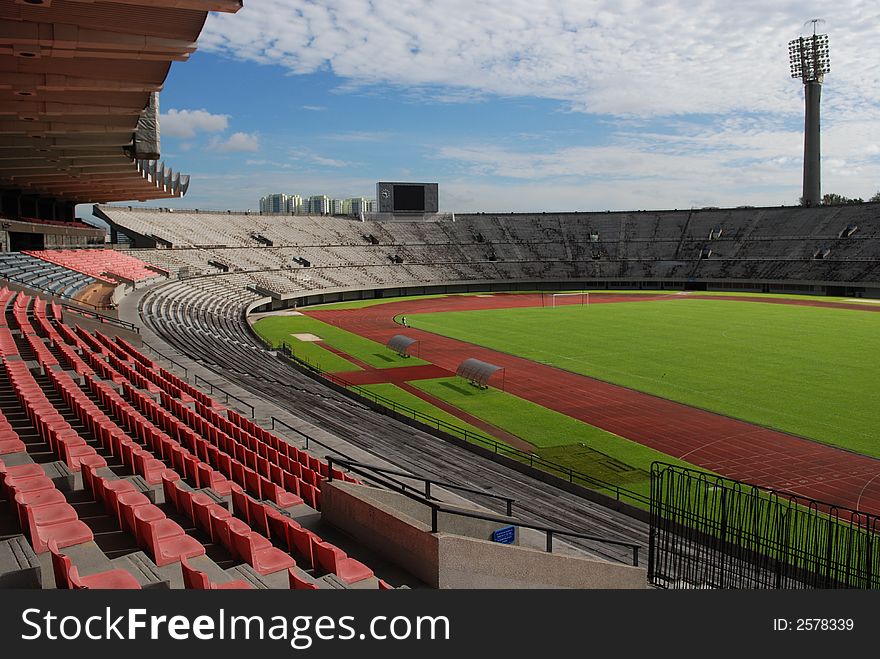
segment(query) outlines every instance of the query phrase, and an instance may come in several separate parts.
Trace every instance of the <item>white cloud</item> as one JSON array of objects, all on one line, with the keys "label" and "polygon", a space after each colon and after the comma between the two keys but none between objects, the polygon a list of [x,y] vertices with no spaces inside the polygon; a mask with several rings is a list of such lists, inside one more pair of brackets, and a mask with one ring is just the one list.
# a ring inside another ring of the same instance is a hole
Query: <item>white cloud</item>
[{"label": "white cloud", "polygon": [[212,114],[204,109],[196,110],[184,110],[170,109],[165,113],[160,115],[160,124],[161,134],[165,136],[192,139],[198,132],[221,132],[227,129],[229,116],[221,114]]},{"label": "white cloud", "polygon": [[879,105],[875,91],[880,73],[880,60],[864,55],[873,51],[880,6],[871,0],[839,0],[829,16],[823,3],[780,0],[771,5],[754,0],[663,3],[633,0],[513,0],[477,3],[470,0],[328,0],[319,4],[306,0],[267,0],[246,5],[238,14],[211,14],[200,42],[202,49],[228,52],[246,60],[279,64],[296,73],[310,73],[328,67],[337,75],[355,84],[392,83],[409,88],[441,86],[447,98],[487,93],[509,96],[533,96],[563,100],[578,111],[651,116],[685,113],[722,113],[735,111],[796,113],[800,85],[789,78],[787,42],[798,35],[805,16],[827,15],[832,57],[828,103],[858,114]]},{"label": "white cloud", "polygon": [[304,105],[300,108],[307,111],[317,112],[321,112],[327,109],[325,106],[313,105]]},{"label": "white cloud", "polygon": [[236,132],[225,140],[217,136],[211,139],[208,145],[208,150],[224,153],[241,152],[253,152],[258,151],[260,147],[258,135],[252,133]]},{"label": "white cloud", "polygon": [[315,155],[311,156],[312,161],[320,165],[337,168],[345,167],[349,165],[347,162],[321,156]]},{"label": "white cloud", "polygon": [[340,142],[380,142],[386,140],[389,136],[387,132],[365,131],[349,131],[351,132],[335,133],[323,136],[324,139]]}]

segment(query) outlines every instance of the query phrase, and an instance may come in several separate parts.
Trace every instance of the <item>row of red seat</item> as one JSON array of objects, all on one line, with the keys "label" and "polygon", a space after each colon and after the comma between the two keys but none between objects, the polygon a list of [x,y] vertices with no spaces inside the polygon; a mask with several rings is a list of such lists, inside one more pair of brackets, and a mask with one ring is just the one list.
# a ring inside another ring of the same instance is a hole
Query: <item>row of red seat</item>
[{"label": "row of red seat", "polygon": [[130,382],[140,389],[143,389],[152,394],[157,393],[162,389],[134,370],[130,364],[135,362],[129,363],[118,358],[112,354],[108,354],[107,359],[110,365],[120,374]]},{"label": "row of red seat", "polygon": [[93,494],[95,500],[103,503],[106,510],[115,516],[122,530],[133,534],[139,546],[148,552],[156,565],[160,567],[180,561],[181,557],[193,557],[205,555],[205,547],[193,537],[189,536],[181,526],[172,520],[144,494],[138,491],[130,481],[122,479],[108,479],[98,475],[96,467],[88,466],[83,471],[85,488]]},{"label": "row of red seat", "polygon": [[[139,474],[150,484],[161,483],[161,473],[165,467],[162,462],[154,458],[152,453],[143,449],[140,445],[129,438],[125,431],[106,415],[70,377],[65,371],[53,371],[48,374],[51,382],[64,401],[65,405],[73,411],[83,424],[105,449],[119,459],[135,473]],[[87,382],[93,382],[92,378],[86,377]]]},{"label": "row of red seat", "polygon": [[118,277],[136,282],[161,276],[146,263],[130,255],[107,249],[69,249],[67,250],[29,250],[22,253],[90,276],[109,283],[119,283],[114,279]]},{"label": "row of red seat", "polygon": [[232,495],[233,509],[238,517],[247,521],[250,527],[264,533],[298,554],[309,566],[319,572],[335,574],[348,584],[352,584],[374,576],[372,570],[361,562],[348,556],[343,550],[328,542],[323,541],[319,535],[301,526],[297,521],[266,504],[255,500],[237,488],[233,488]]},{"label": "row of red seat", "polygon": [[210,443],[233,458],[241,467],[232,464],[234,470],[242,469],[247,484],[254,484],[250,489],[259,495],[273,486],[287,490],[286,501],[273,498],[282,508],[304,502],[317,510],[320,510],[320,476],[312,473],[304,474],[297,463],[295,473],[290,467],[290,461],[283,467],[276,461],[271,463],[265,456],[261,456],[243,442],[236,439],[214,425],[205,417],[210,414],[214,420],[225,420],[220,415],[196,401],[196,411],[166,395],[161,399],[164,406],[191,429],[207,439]]},{"label": "row of red seat", "polygon": [[[163,405],[170,409],[171,396],[186,404],[190,397],[197,399],[196,411],[221,430],[274,464],[281,466],[285,471],[291,471],[291,467],[284,462],[288,456],[301,464],[302,468],[324,477],[329,475],[327,463],[295,447],[231,409],[226,409],[216,401],[193,387],[177,376],[158,366],[121,337],[116,337],[116,341],[141,367],[135,364],[136,370],[170,395],[161,397]],[[339,470],[334,470],[334,478],[354,482],[360,481]],[[305,479],[311,486],[320,488],[320,478],[313,479],[295,472],[297,479]],[[300,492],[285,482],[284,486],[296,494]],[[216,410],[224,410],[228,418],[223,418]],[[159,377],[151,378],[149,372],[158,372]],[[260,470],[265,477],[270,475],[266,470]],[[193,428],[204,435],[203,428]]]},{"label": "row of red seat", "polygon": [[[228,474],[241,483],[229,485],[238,517],[234,518],[224,506],[217,505],[213,517],[229,515],[232,522],[222,522],[209,516],[194,520],[216,540],[264,574],[296,565],[290,556],[272,546],[267,537],[274,537],[284,546],[297,551],[314,569],[336,573],[350,584],[372,576],[372,572],[365,566],[311,532],[301,528],[296,522],[276,509],[245,494],[242,487],[246,487],[260,497],[268,493],[278,496],[278,489],[268,477],[273,473],[283,481],[283,471],[298,470],[295,478],[304,480],[297,488],[315,488],[313,507],[319,506],[320,472],[328,473],[326,464],[271,435],[266,438],[281,449],[275,448],[234,424],[200,401],[195,412],[165,391],[161,392],[163,404],[178,416],[176,428],[190,444],[191,451],[161,431],[107,384],[93,379],[94,372],[75,351],[79,349],[90,362],[107,364],[99,355],[104,354],[118,368],[129,372],[121,373],[108,366],[110,374],[120,377],[126,397],[140,403],[145,412],[162,410],[150,397],[135,389],[125,376],[140,375],[127,364],[145,365],[127,349],[124,356],[134,361],[123,362],[120,354],[99,337],[95,339],[77,326],[77,334],[66,328],[59,333],[49,322],[37,322],[41,329],[56,343],[64,361],[79,374],[107,408],[133,430],[140,426],[143,440],[200,487],[214,487],[217,480],[205,476],[206,463],[213,456],[219,465],[228,462]],[[177,473],[169,470],[149,452],[127,437],[126,432],[100,410],[65,371],[46,368],[50,380],[65,402],[107,449],[150,481],[179,479]],[[132,531],[140,544],[149,550],[159,562],[180,560],[173,551],[189,541],[176,540],[179,535],[176,528],[159,524],[160,519],[155,512],[148,513],[157,519],[140,520],[150,509],[145,507],[146,496],[130,490],[128,481],[107,481],[125,489],[122,495],[102,491],[95,493],[119,519],[121,528]],[[180,417],[185,417],[210,435],[212,430],[232,450],[227,453],[189,430]],[[84,476],[93,484],[97,466],[106,464],[96,455],[97,461],[91,467],[87,456],[83,462]],[[26,319],[27,302],[19,304],[18,321],[23,330],[33,330]],[[290,581],[292,587],[315,587],[311,583],[301,580],[291,568]],[[35,318],[45,318],[45,304],[34,305]],[[58,571],[65,558],[60,554],[52,556]],[[162,528],[172,535],[163,547]],[[158,535],[148,528],[147,521],[159,527]],[[213,423],[221,424],[240,441],[218,428]],[[197,493],[190,497],[190,503],[207,495]],[[95,353],[90,344],[100,343],[101,353]],[[166,380],[171,392],[181,390]],[[183,514],[179,499],[171,499]],[[88,583],[95,574],[77,583]],[[191,580],[197,571],[189,570]],[[166,418],[174,418],[165,410]],[[275,531],[270,530],[270,518]]]},{"label": "row of red seat", "polygon": [[66,500],[63,494],[38,464],[30,463],[13,466],[7,466],[0,458],[0,486],[4,496],[14,507],[22,529],[26,532],[35,553],[43,553],[48,550],[50,541],[61,547],[79,544],[93,540],[93,534],[90,528],[78,518],[76,511]]},{"label": "row of red seat", "polygon": [[[247,518],[236,517],[224,506],[217,503],[205,493],[188,490],[180,486],[179,479],[167,473],[163,478],[163,488],[166,502],[170,503],[199,528],[211,537],[212,541],[223,546],[232,554],[250,565],[262,576],[297,566],[295,560],[287,553],[273,546],[267,537],[249,524]],[[241,493],[241,489],[234,485],[233,492]],[[257,504],[262,507],[266,504]]]},{"label": "row of red seat", "polygon": [[150,368],[156,368],[157,366],[154,361],[145,356],[139,351],[129,342],[120,336],[115,337],[116,342],[129,354],[137,361]]},{"label": "row of red seat", "polygon": [[99,331],[94,330],[93,335],[97,342],[112,353],[118,358],[126,362],[131,361],[131,357],[119,346]]},{"label": "row of red seat", "polygon": [[[47,398],[39,385],[34,379],[25,362],[6,359],[4,364],[7,375],[20,404],[40,436],[67,465],[73,471],[79,471],[83,458],[92,456],[99,457],[95,451],[70,425]],[[51,376],[53,371],[47,371]]]},{"label": "row of red seat", "polygon": [[[220,446],[216,436],[203,437],[166,409],[157,404],[152,398],[126,384],[122,384],[127,398],[143,413],[156,424],[190,449],[197,458],[216,468],[225,476],[262,499],[269,499],[284,508],[303,503],[301,498],[285,490],[283,486],[261,475],[241,462],[228,450],[229,446]],[[222,494],[230,493],[227,488]]]},{"label": "row of red seat", "polygon": [[[148,453],[158,464],[146,474],[142,474],[149,484],[157,484],[161,482],[162,462],[178,470],[200,487],[211,487],[222,493],[230,493],[229,484],[223,476],[208,465],[203,463],[184,446],[157,427],[139,412],[113,388],[107,384],[87,378],[86,384],[102,403],[133,437],[138,438],[145,446]],[[116,455],[124,454],[125,448],[122,444],[118,449],[114,446],[106,447]],[[123,387],[131,387],[125,383]]]}]

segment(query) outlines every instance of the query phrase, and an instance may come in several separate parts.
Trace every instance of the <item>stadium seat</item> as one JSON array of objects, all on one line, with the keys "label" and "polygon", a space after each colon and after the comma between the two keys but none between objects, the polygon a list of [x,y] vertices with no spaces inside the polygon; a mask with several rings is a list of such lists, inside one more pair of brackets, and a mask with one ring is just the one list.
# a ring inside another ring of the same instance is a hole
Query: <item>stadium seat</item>
[{"label": "stadium seat", "polygon": [[155,506],[143,506],[136,509],[134,513],[137,537],[142,540],[152,556],[157,566],[162,567],[179,561],[181,557],[193,557],[206,554],[204,546],[196,540],[185,534],[184,530],[174,522],[164,517],[157,519],[149,511]]},{"label": "stadium seat", "polygon": [[[45,553],[48,549],[49,542],[54,541],[58,547],[63,547],[80,544],[93,540],[93,534],[90,528],[76,517],[55,523],[39,524],[36,518],[35,509],[30,506],[21,506],[27,523],[23,526],[27,529],[30,540],[35,553]],[[47,504],[51,506],[62,506],[67,504]]]},{"label": "stadium seat", "polygon": [[315,567],[312,544],[312,539],[317,537],[314,533],[300,526],[288,526],[287,530],[290,541],[291,548],[301,557],[302,557],[310,568]]},{"label": "stadium seat", "polygon": [[327,572],[335,574],[346,583],[352,584],[374,576],[372,570],[362,563],[347,556],[345,552],[329,543],[318,540],[312,537],[312,550],[316,566]]},{"label": "stadium seat", "polygon": [[204,504],[204,500],[196,501],[194,500],[193,504],[194,522],[196,526],[205,532],[210,536],[212,542],[216,543],[220,541],[216,526],[219,520],[231,518],[232,514],[228,509],[221,505],[212,501]]},{"label": "stadium seat", "polygon": [[293,567],[288,569],[289,581],[289,585],[290,589],[295,590],[305,589],[310,590],[317,590],[319,589],[318,585],[310,581],[301,578]]},{"label": "stadium seat", "polygon": [[86,576],[80,576],[76,567],[72,563],[69,557],[61,553],[56,541],[49,542],[56,588],[67,589],[141,589],[141,585],[133,575],[125,570],[119,569],[101,572]]},{"label": "stadium seat", "polygon": [[237,553],[241,558],[255,569],[260,575],[267,575],[282,570],[295,567],[296,563],[290,555],[279,549],[275,548],[267,538],[254,531],[245,531],[235,528],[230,528],[231,537]]},{"label": "stadium seat", "polygon": [[181,565],[184,583],[186,589],[199,590],[243,589],[253,589],[253,586],[244,580],[237,580],[220,583],[212,583],[206,573],[193,568],[185,557],[181,557],[180,561]]}]

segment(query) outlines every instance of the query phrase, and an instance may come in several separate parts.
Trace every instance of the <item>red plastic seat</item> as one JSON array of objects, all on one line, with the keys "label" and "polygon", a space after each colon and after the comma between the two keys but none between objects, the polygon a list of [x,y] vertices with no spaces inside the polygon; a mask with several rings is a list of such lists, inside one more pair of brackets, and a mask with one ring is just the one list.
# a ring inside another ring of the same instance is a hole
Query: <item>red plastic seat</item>
[{"label": "red plastic seat", "polygon": [[346,583],[351,584],[364,580],[373,576],[373,571],[361,562],[347,556],[344,551],[331,544],[313,538],[312,541],[314,558],[318,566],[325,571],[335,574]]},{"label": "red plastic seat", "polygon": [[195,522],[195,518],[194,509],[196,504],[206,506],[211,504],[215,501],[209,496],[203,492],[188,491],[190,492],[181,492],[179,499],[182,508],[178,510],[183,513],[189,520]]},{"label": "red plastic seat", "polygon": [[310,581],[300,578],[294,568],[289,568],[288,571],[290,589],[304,589],[315,590],[319,589],[318,585]]},{"label": "red plastic seat", "polygon": [[38,525],[34,518],[34,509],[30,507],[23,508],[25,514],[30,540],[35,553],[45,553],[48,549],[49,542],[55,541],[58,547],[62,547],[80,544],[94,540],[92,530],[79,519],[75,519],[46,525]]},{"label": "red plastic seat", "polygon": [[109,479],[98,477],[94,482],[97,491],[94,493],[95,499],[103,503],[105,508],[115,513],[118,509],[116,502],[119,495],[128,492],[136,492],[137,488],[129,481],[124,479]]},{"label": "red plastic seat", "polygon": [[24,478],[38,476],[46,476],[45,472],[39,464],[34,463],[30,463],[14,466],[7,466],[0,460],[0,477],[4,482],[6,478]]},{"label": "red plastic seat", "polygon": [[288,526],[287,530],[290,541],[290,547],[300,556],[305,560],[309,567],[315,566],[312,548],[312,537],[317,537],[310,531],[300,526]]},{"label": "red plastic seat", "polygon": [[41,505],[34,505],[24,506],[22,509],[34,525],[39,526],[46,526],[77,520],[78,516],[74,508],[66,502],[49,503],[45,503]]},{"label": "red plastic seat", "polygon": [[216,536],[216,541],[226,548],[232,554],[237,555],[237,550],[234,543],[233,536],[233,532],[244,533],[248,533],[252,532],[250,528],[244,521],[232,516],[214,517],[212,514],[211,524]]},{"label": "red plastic seat", "polygon": [[7,498],[22,493],[39,491],[57,489],[51,479],[44,475],[42,476],[36,476],[24,477],[19,479],[10,477],[4,480],[4,491]]},{"label": "red plastic seat", "polygon": [[134,576],[125,570],[119,569],[107,571],[85,576],[80,576],[76,567],[72,563],[69,557],[60,552],[57,545],[54,541],[48,546],[52,556],[52,562],[55,578],[56,588],[65,589],[141,589],[141,585]]},{"label": "red plastic seat", "polygon": [[212,542],[217,543],[219,540],[216,528],[216,520],[232,518],[232,514],[228,509],[221,505],[212,501],[209,497],[209,502],[193,501],[194,522],[196,527],[207,533],[210,537]]},{"label": "red plastic seat", "polygon": [[27,450],[26,444],[17,437],[6,437],[0,438],[0,455],[24,452]]},{"label": "red plastic seat", "polygon": [[233,509],[235,515],[250,525],[250,508],[248,504],[250,497],[243,492],[240,487],[233,487],[231,494]]},{"label": "red plastic seat", "polygon": [[[151,554],[156,565],[160,567],[174,563],[179,561],[181,557],[193,557],[206,554],[204,546],[192,537],[188,536],[180,526],[169,519],[152,521],[143,518],[143,514],[151,508],[150,506],[143,506],[135,510],[135,522],[138,536],[144,539],[145,545]],[[171,534],[173,530],[172,525],[176,527],[177,533]]]},{"label": "red plastic seat", "polygon": [[185,589],[204,590],[237,589],[253,589],[253,586],[244,580],[236,580],[227,582],[217,583],[211,582],[207,574],[194,568],[190,565],[185,557],[181,557],[181,565]]},{"label": "red plastic seat", "polygon": [[147,496],[139,492],[126,492],[119,495],[116,501],[118,507],[117,516],[119,520],[120,526],[123,531],[128,531],[135,535],[135,520],[134,522],[135,509],[144,506],[153,504]]},{"label": "red plastic seat", "polygon": [[290,517],[271,507],[264,505],[269,531],[269,537],[281,543],[290,550],[293,548],[288,527],[300,527],[299,523]]},{"label": "red plastic seat", "polygon": [[250,527],[265,537],[270,537],[271,535],[269,528],[267,513],[264,504],[249,497],[247,497],[248,518]]},{"label": "red plastic seat", "polygon": [[295,566],[295,561],[289,554],[273,546],[268,539],[256,532],[244,532],[237,530],[231,530],[231,536],[238,555],[261,575],[266,575]]}]

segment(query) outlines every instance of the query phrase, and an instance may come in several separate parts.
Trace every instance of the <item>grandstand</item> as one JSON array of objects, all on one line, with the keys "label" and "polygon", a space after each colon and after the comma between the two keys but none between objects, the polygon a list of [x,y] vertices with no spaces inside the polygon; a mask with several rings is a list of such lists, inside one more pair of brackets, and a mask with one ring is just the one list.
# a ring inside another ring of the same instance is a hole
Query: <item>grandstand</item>
[{"label": "grandstand", "polygon": [[[455,222],[353,222],[342,218],[272,217],[241,213],[169,212],[96,206],[95,213],[145,247],[127,252],[160,268],[192,274],[248,273],[235,280],[285,304],[333,300],[344,294],[375,294],[375,290],[399,291],[431,285],[433,290],[464,285],[526,285],[539,282],[546,287],[576,284],[603,288],[662,287],[704,290],[782,291],[877,296],[880,277],[878,204],[853,206],[805,208],[773,208],[617,213],[458,215]],[[252,237],[255,231],[271,240],[269,247]]]},{"label": "grandstand", "polygon": [[[408,219],[277,216],[114,206],[108,203],[182,197],[190,180],[159,161],[158,96],[171,62],[187,59],[209,11],[238,11],[238,0],[79,1],[45,3],[6,1],[11,19],[24,25],[4,36],[0,85],[31,100],[16,100],[0,148],[0,475],[0,586],[37,588],[350,589],[499,587],[644,588],[651,530],[656,530],[656,500],[624,501],[555,474],[548,474],[494,451],[457,442],[442,432],[383,412],[339,385],[322,381],[261,342],[249,325],[248,315],[328,302],[438,293],[533,290],[643,289],[787,292],[880,298],[880,205],[717,209],[600,213],[466,214]],[[751,582],[716,577],[715,563],[726,564],[726,547],[694,568],[688,562],[702,551],[703,532],[690,534],[688,549],[653,586],[674,587],[685,569],[706,574],[686,587],[736,587],[742,583],[876,586],[871,575],[801,578],[802,565],[774,582],[773,568],[739,554]],[[76,204],[95,201],[94,214],[110,225],[109,235],[74,218]],[[96,37],[88,46],[63,38],[71,25]],[[862,542],[859,511],[851,511],[852,545]],[[83,92],[102,95],[103,111],[83,102]],[[26,35],[35,26],[65,26],[56,32],[40,28],[38,43]],[[100,290],[100,304],[87,302],[86,290]],[[672,537],[681,529],[673,522],[662,529]],[[719,479],[710,491],[727,491]]]}]

